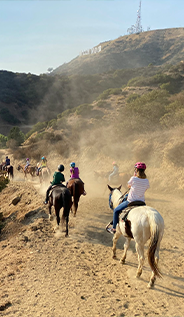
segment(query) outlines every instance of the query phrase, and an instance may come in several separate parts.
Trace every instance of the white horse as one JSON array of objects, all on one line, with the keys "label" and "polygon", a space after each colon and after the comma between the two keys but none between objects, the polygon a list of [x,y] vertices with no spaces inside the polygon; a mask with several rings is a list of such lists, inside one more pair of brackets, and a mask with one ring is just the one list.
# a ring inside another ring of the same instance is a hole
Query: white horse
[{"label": "white horse", "polygon": [[[116,258],[116,245],[117,241],[122,234],[126,239],[124,246],[124,252],[122,258],[120,259],[120,263],[125,263],[126,256],[129,245],[132,238],[135,240],[135,244],[139,263],[136,275],[137,278],[141,276],[144,262],[144,245],[150,238],[150,242],[148,250],[148,261],[152,271],[151,277],[148,285],[148,289],[154,287],[156,276],[161,277],[161,273],[158,266],[160,243],[162,239],[164,231],[164,221],[162,217],[158,211],[151,207],[147,206],[138,206],[140,207],[135,207],[128,212],[127,220],[122,221],[120,216],[119,222],[116,227],[116,232],[113,238],[113,258]],[[110,192],[109,199],[109,203],[113,209],[117,207],[122,201],[122,194],[120,190],[121,186],[118,188],[112,188],[108,185]]]}]

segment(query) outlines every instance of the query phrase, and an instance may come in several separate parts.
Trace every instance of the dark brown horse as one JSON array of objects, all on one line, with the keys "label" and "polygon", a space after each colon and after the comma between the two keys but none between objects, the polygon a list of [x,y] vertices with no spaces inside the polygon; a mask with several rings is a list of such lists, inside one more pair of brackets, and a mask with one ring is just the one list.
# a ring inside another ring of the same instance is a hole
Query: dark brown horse
[{"label": "dark brown horse", "polygon": [[73,203],[72,203],[74,207],[74,216],[76,216],[77,208],[78,210],[78,205],[80,197],[80,196],[84,194],[84,184],[81,179],[76,179],[72,178],[74,179],[70,179],[67,184],[67,187],[70,191],[72,197],[73,195]]},{"label": "dark brown horse", "polygon": [[60,220],[60,209],[63,208],[62,221],[62,223],[66,222],[66,229],[65,236],[68,236],[68,230],[69,214],[72,204],[72,200],[70,191],[64,186],[60,185],[54,187],[51,192],[49,198],[49,218],[51,218],[51,209],[53,205],[55,209],[55,213],[57,221],[57,227],[55,228],[56,230],[59,226]]},{"label": "dark brown horse", "polygon": [[14,175],[13,170],[13,166],[12,165],[6,166],[5,167],[2,163],[0,166],[0,172],[4,174],[5,174],[5,177],[8,173],[8,178],[12,178],[13,180]]},{"label": "dark brown horse", "polygon": [[13,179],[14,178],[14,174],[13,167],[11,164],[10,166],[6,166],[5,169],[6,170],[8,174],[8,178],[12,178]]}]

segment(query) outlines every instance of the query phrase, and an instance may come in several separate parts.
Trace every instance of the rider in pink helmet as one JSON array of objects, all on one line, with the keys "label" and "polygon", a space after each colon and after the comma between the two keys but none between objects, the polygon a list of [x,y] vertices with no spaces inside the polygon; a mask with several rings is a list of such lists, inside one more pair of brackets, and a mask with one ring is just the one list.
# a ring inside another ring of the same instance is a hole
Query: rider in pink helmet
[{"label": "rider in pink helmet", "polygon": [[24,168],[25,172],[26,170],[30,164],[30,162],[29,158],[26,158],[26,164]]},{"label": "rider in pink helmet", "polygon": [[123,200],[123,202],[118,205],[114,210],[113,215],[113,226],[112,228],[108,228],[109,224],[106,228],[107,231],[113,234],[116,232],[116,226],[118,223],[119,219],[119,215],[124,208],[128,207],[129,203],[135,204],[138,203],[145,204],[145,192],[150,186],[149,187],[149,182],[145,174],[146,164],[141,162],[137,162],[134,166],[134,175],[132,176],[128,182],[128,188],[130,189],[128,194],[127,196],[127,200]]}]

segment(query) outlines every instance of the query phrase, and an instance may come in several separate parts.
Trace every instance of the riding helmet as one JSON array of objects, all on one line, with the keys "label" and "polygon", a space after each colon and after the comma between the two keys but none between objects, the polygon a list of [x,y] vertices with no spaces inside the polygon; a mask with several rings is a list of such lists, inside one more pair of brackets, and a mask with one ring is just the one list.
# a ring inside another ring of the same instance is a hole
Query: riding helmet
[{"label": "riding helmet", "polygon": [[70,164],[71,165],[69,166],[74,168],[75,166],[75,162],[71,162]]},{"label": "riding helmet", "polygon": [[60,164],[58,167],[58,169],[60,172],[64,171],[64,165]]},{"label": "riding helmet", "polygon": [[41,158],[43,160],[47,158],[44,156]]},{"label": "riding helmet", "polygon": [[112,165],[116,165],[116,163],[117,162],[113,161]]},{"label": "riding helmet", "polygon": [[146,164],[141,162],[137,162],[134,167],[140,169],[145,170],[146,168]]},{"label": "riding helmet", "polygon": [[26,158],[26,161],[29,161],[29,158]]}]

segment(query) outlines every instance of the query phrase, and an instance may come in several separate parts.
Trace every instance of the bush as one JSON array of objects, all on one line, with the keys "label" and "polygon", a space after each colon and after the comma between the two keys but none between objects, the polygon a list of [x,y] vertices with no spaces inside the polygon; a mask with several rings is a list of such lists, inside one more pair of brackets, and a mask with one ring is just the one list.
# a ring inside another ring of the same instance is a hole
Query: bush
[{"label": "bush", "polygon": [[24,142],[25,138],[24,134],[23,133],[19,128],[20,127],[13,127],[10,131],[10,133],[8,135],[8,141],[10,141],[9,144],[10,145],[14,147],[14,146],[18,146],[22,144]]},{"label": "bush", "polygon": [[132,94],[130,95],[129,96],[126,100],[127,103],[130,103],[134,101],[141,96],[137,94]]},{"label": "bush", "polygon": [[26,134],[25,138],[28,139],[33,133],[41,131],[41,130],[46,128],[48,123],[49,122],[40,122],[36,123],[30,131]]},{"label": "bush", "polygon": [[8,138],[7,137],[1,134],[0,135],[0,148],[5,148],[6,146],[6,142],[7,144]]},{"label": "bush", "polygon": [[8,178],[4,178],[4,175],[3,178],[0,178],[0,192],[6,187],[9,182],[9,179]]},{"label": "bush", "polygon": [[97,99],[99,100],[103,100],[108,98],[108,96],[113,95],[118,95],[122,93],[122,89],[120,88],[112,88],[105,90],[102,94],[101,93]]}]

